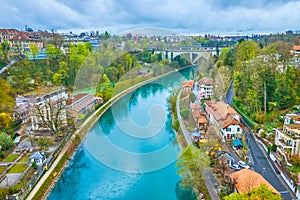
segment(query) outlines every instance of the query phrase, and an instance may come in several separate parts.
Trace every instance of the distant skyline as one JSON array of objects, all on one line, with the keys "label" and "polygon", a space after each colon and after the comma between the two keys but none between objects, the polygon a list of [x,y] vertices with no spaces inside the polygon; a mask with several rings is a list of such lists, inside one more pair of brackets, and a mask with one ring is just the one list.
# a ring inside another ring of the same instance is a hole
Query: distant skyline
[{"label": "distant skyline", "polygon": [[300,30],[300,0],[254,0],[250,1],[246,0],[231,0],[227,1],[221,0],[168,0],[164,1],[154,0],[144,0],[140,1],[128,0],[33,0],[29,1],[13,0],[1,2],[0,23],[0,28],[13,28],[24,30],[26,25],[36,30],[49,30],[53,29],[59,32],[67,32],[71,31],[77,33],[84,31],[94,31],[99,30],[100,32],[109,31],[110,33],[117,34],[132,29],[144,27],[158,27],[170,29],[186,34],[230,34],[234,35],[238,34],[265,33],[270,33],[283,32],[289,30]]}]

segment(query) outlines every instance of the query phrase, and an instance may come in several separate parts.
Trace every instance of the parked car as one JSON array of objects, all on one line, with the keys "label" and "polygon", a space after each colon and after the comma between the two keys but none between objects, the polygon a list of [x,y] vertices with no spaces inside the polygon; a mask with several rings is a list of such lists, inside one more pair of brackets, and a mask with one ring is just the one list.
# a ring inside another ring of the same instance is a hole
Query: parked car
[{"label": "parked car", "polygon": [[248,168],[249,170],[250,166],[248,164],[243,161],[240,160],[238,163],[238,165],[242,168]]},{"label": "parked car", "polygon": [[233,164],[229,167],[235,170],[240,170],[241,169],[239,165],[237,164]]}]

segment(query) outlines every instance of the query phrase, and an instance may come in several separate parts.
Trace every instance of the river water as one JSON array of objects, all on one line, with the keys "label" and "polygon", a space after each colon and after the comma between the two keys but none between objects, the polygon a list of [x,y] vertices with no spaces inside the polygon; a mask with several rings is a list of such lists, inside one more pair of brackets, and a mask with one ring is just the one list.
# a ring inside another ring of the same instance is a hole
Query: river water
[{"label": "river water", "polygon": [[171,126],[171,113],[166,99],[172,94],[174,88],[179,88],[182,80],[189,79],[191,68],[187,68],[151,83],[144,85],[133,92],[125,96],[117,102],[111,108],[107,110],[95,125],[87,134],[83,142],[64,171],[53,190],[48,197],[48,200],[91,199],[116,199],[133,200],[137,199],[150,200],[167,200],[180,199],[179,194],[180,188],[179,184],[180,178],[176,173],[176,160],[180,152],[179,146],[176,140],[175,133]]}]

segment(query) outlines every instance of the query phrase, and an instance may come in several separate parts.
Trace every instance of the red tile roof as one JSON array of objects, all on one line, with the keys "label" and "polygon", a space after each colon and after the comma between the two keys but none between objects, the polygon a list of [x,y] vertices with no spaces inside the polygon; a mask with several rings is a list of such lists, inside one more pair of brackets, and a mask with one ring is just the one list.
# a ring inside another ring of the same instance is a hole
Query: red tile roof
[{"label": "red tile roof", "polygon": [[295,45],[294,47],[293,45],[293,50],[296,51],[300,51],[300,45]]},{"label": "red tile roof", "polygon": [[207,119],[204,117],[206,116],[200,115],[200,119],[199,117],[198,122],[199,123],[203,124],[208,123]]},{"label": "red tile roof", "polygon": [[206,85],[212,85],[213,83],[213,79],[211,78],[205,78],[207,77],[203,78],[200,80],[199,81],[200,86],[201,85],[205,84]]},{"label": "red tile roof", "polygon": [[13,29],[0,29],[0,31],[2,34],[9,35],[14,35],[20,32],[19,30]]},{"label": "red tile roof", "polygon": [[241,117],[234,109],[227,104],[223,102],[207,101],[206,104],[206,110],[210,115],[211,113],[222,128],[224,128],[228,127],[230,125],[240,125],[241,127],[241,123],[239,121],[239,120]]},{"label": "red tile roof", "polygon": [[20,32],[11,38],[9,39],[12,41],[37,41],[41,39],[35,34],[33,33],[22,32]]},{"label": "red tile roof", "polygon": [[239,171],[231,174],[230,177],[233,181],[237,181],[236,182],[235,186],[238,192],[241,193],[245,192],[248,193],[252,191],[253,189],[258,188],[261,184],[265,184],[272,192],[276,194],[280,194],[272,185],[259,174],[249,169],[243,169]]},{"label": "red tile roof", "polygon": [[191,103],[190,106],[191,110],[200,110],[201,108],[201,106],[197,103]]},{"label": "red tile roof", "polygon": [[182,88],[186,87],[190,87],[192,89],[194,86],[194,81],[192,80],[188,81],[186,81],[182,83]]}]

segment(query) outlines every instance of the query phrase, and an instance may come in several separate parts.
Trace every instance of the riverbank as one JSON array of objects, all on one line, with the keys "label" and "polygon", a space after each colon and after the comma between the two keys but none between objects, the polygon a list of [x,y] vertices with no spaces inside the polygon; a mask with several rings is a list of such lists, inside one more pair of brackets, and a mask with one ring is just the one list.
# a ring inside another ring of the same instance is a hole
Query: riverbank
[{"label": "riverbank", "polygon": [[[187,68],[192,66],[187,66],[180,69],[176,69],[152,78],[137,84],[127,89],[115,96],[107,102],[91,115],[72,136],[58,156],[50,168],[42,177],[28,196],[27,199],[38,199],[45,198],[49,193],[54,186],[56,182],[69,162],[67,154],[73,156],[81,142],[74,147],[74,140],[77,136],[82,141],[86,134],[93,126],[107,109],[125,95],[146,84],[169,75],[180,70]],[[61,166],[58,170],[57,166]],[[36,195],[37,193],[43,196]]]}]

